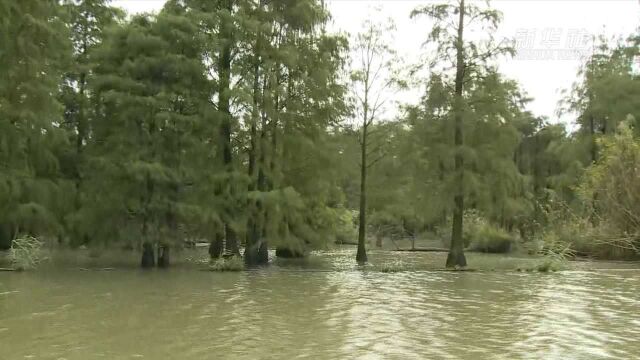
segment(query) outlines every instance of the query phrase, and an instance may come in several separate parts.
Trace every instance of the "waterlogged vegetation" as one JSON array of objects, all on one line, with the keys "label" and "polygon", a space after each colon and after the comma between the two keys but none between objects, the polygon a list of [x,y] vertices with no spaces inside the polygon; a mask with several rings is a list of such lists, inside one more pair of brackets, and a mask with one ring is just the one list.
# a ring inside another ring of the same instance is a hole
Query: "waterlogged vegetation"
[{"label": "waterlogged vegetation", "polygon": [[[367,20],[355,35],[332,31],[324,0],[167,0],[160,12],[131,15],[103,0],[0,0],[0,271],[0,340],[0,358],[166,357],[169,353],[189,360],[210,356],[212,348],[232,358],[287,358],[303,355],[345,359],[350,354],[387,358],[486,358],[503,354],[509,358],[533,357],[631,358],[639,354],[636,329],[626,334],[606,326],[612,313],[622,330],[636,328],[640,249],[640,77],[632,68],[640,55],[640,34],[597,39],[571,87],[558,97],[560,116],[573,119],[573,127],[531,112],[527,90],[501,72],[499,61],[516,55],[513,40],[498,37],[502,15],[487,2],[458,0],[420,3],[407,17],[424,23],[422,57],[400,60],[394,47],[394,23]],[[133,340],[148,329],[155,333],[139,349]],[[87,327],[89,303],[96,306],[93,320],[105,328]],[[421,94],[417,101],[397,101],[406,90]],[[475,343],[478,334],[490,334],[500,341]],[[169,323],[189,330],[178,337],[167,329]],[[557,347],[549,347],[545,332],[557,334]],[[274,328],[301,342],[288,343],[289,336],[271,337]],[[468,319],[486,315],[491,327]],[[523,321],[532,328],[515,339]],[[389,300],[397,311],[376,307]],[[601,341],[615,336],[615,349]],[[319,342],[302,346],[310,335]],[[62,324],[62,333],[45,324]],[[405,314],[403,322],[388,314]]]}]

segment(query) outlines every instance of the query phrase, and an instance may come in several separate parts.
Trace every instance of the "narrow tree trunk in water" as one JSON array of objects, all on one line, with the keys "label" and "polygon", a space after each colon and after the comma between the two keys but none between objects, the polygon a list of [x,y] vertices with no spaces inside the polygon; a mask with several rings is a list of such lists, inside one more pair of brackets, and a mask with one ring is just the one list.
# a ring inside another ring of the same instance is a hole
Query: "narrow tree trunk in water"
[{"label": "narrow tree trunk in water", "polygon": [[465,267],[467,264],[463,248],[463,222],[464,200],[463,161],[461,150],[463,143],[463,89],[464,71],[465,64],[463,43],[465,8],[465,0],[460,0],[459,18],[456,50],[457,54],[455,86],[455,103],[454,107],[455,127],[455,160],[456,184],[454,200],[452,235],[449,253],[446,262],[446,268]]},{"label": "narrow tree trunk in water", "polygon": [[367,164],[367,121],[367,117],[368,113],[367,108],[365,104],[364,114],[365,122],[364,120],[363,128],[361,150],[361,176],[360,193],[359,216],[358,243],[356,258],[356,260],[359,264],[363,264],[368,261],[367,257],[365,244],[366,234],[366,186]]},{"label": "narrow tree trunk in water", "polygon": [[149,242],[144,242],[143,245],[141,263],[141,267],[144,268],[151,268],[155,266],[155,256],[153,248],[153,245]]},{"label": "narrow tree trunk in water", "polygon": [[235,256],[241,256],[238,242],[237,235],[235,231],[230,225],[228,222],[226,225],[225,223],[226,229],[225,227],[226,239],[226,251],[231,254]]},{"label": "narrow tree trunk in water", "polygon": [[208,250],[209,254],[212,259],[218,259],[222,255],[224,242],[223,241],[223,235],[219,232],[217,232],[214,239],[211,242]]},{"label": "narrow tree trunk in water", "polygon": [[[256,234],[257,238],[253,246],[253,251],[255,252],[254,265],[268,264],[268,253],[266,241],[266,230],[267,214],[261,200],[257,201],[257,217],[258,221],[256,225]],[[258,176],[257,185],[260,192],[264,194],[267,190],[267,179],[265,169],[267,165],[266,152],[267,143],[266,138],[267,125],[266,116],[262,116],[260,140],[260,153],[258,169]]]},{"label": "narrow tree trunk in water", "polygon": [[593,164],[597,161],[597,145],[595,129],[595,120],[593,115],[590,115],[590,125],[589,129],[591,137],[591,158]]},{"label": "narrow tree trunk in water", "polygon": [[[231,66],[231,55],[233,40],[233,34],[231,26],[227,21],[220,21],[220,34],[222,35],[223,45],[219,59],[219,72],[220,76],[219,81],[218,109],[223,115],[223,119],[220,130],[223,146],[223,160],[226,171],[231,175],[233,171],[231,136],[231,130],[232,116],[230,112],[230,88]],[[229,225],[230,220],[228,218],[224,220],[224,232],[226,239],[226,251],[235,255],[240,255],[239,247],[236,234],[232,227]],[[231,14],[233,10],[233,0],[224,0],[224,8]],[[231,180],[230,197],[233,199],[235,192],[233,188],[233,180]]]},{"label": "narrow tree trunk in water", "polygon": [[168,268],[170,265],[170,247],[167,245],[160,245],[158,248],[158,267],[163,268]]},{"label": "narrow tree trunk in water", "polygon": [[[254,72],[252,102],[252,108],[250,130],[250,144],[248,173],[250,180],[247,191],[252,192],[258,189],[257,161],[258,143],[258,137],[257,128],[260,115],[259,111],[260,91],[260,73],[261,33],[258,32],[255,45],[254,64]],[[260,237],[261,233],[259,217],[260,215],[259,200],[254,200],[248,199],[248,205],[250,212],[247,221],[247,232],[245,242],[245,249],[244,256],[245,264],[250,266],[258,263],[258,253]],[[262,7],[262,0],[259,2],[259,11]]]},{"label": "narrow tree trunk in water", "polygon": [[153,245],[149,238],[149,220],[148,216],[149,212],[149,204],[153,195],[154,189],[154,185],[151,179],[149,174],[147,172],[146,179],[146,190],[147,188],[146,196],[143,200],[144,208],[141,233],[143,241],[143,249],[141,263],[141,268],[150,268],[155,266],[155,255]]}]

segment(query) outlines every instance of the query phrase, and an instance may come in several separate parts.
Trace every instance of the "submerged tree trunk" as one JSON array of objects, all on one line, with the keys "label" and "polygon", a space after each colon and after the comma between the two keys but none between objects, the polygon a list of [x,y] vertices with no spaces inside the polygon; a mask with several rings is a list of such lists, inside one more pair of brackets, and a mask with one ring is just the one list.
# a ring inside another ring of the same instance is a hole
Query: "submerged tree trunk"
[{"label": "submerged tree trunk", "polygon": [[[257,138],[258,107],[259,77],[259,62],[258,53],[256,50],[254,69],[253,107],[250,128],[250,141],[248,173],[250,180],[248,187],[248,192],[251,193],[257,189],[257,180],[256,163],[258,147],[257,146],[258,139]],[[250,198],[246,201],[249,209],[249,215],[247,221],[247,229],[245,243],[244,261],[246,265],[255,265],[257,262],[257,251],[256,247],[259,246],[259,240],[261,231],[258,224],[259,210],[257,206],[257,201]]]},{"label": "submerged tree trunk", "polygon": [[368,261],[367,257],[365,244],[366,234],[366,189],[367,167],[367,121],[368,112],[367,105],[365,105],[364,114],[364,119],[362,135],[361,152],[361,173],[360,192],[359,215],[358,244],[356,257],[356,261],[360,264],[364,264]]},{"label": "submerged tree trunk", "polygon": [[[218,110],[224,115],[220,129],[223,147],[223,159],[224,167],[230,176],[233,172],[232,150],[231,139],[232,116],[230,112],[230,100],[231,56],[233,41],[233,33],[232,25],[227,21],[220,21],[220,32],[223,44],[219,59],[219,81]],[[239,246],[235,230],[231,227],[229,218],[224,218],[224,231],[226,251],[234,255],[240,255]],[[224,0],[224,8],[232,14],[233,9],[233,0]],[[232,200],[235,193],[233,186],[233,180],[230,183],[229,195]]]},{"label": "submerged tree trunk", "polygon": [[144,242],[143,245],[141,263],[141,267],[144,268],[151,268],[155,266],[155,256],[153,246],[150,242]]},{"label": "submerged tree trunk", "polygon": [[165,268],[169,267],[170,265],[170,247],[167,245],[163,244],[158,247],[158,267]]},{"label": "submerged tree trunk", "polygon": [[463,234],[464,188],[463,173],[463,157],[461,151],[463,143],[463,87],[465,64],[463,43],[465,10],[465,0],[460,0],[458,30],[456,47],[457,57],[456,66],[454,114],[455,120],[455,166],[456,178],[453,215],[452,235],[449,253],[446,262],[446,268],[461,267],[465,267],[467,264],[464,253]]},{"label": "submerged tree trunk", "polygon": [[143,198],[144,209],[143,213],[141,233],[143,242],[141,265],[144,268],[155,267],[155,256],[153,244],[149,239],[149,212],[150,204],[154,191],[154,185],[148,172],[146,175],[146,197]]},{"label": "submerged tree trunk", "polygon": [[211,242],[208,250],[209,254],[212,259],[217,259],[221,256],[224,249],[224,242],[223,235],[219,232],[215,233],[215,237]]},{"label": "submerged tree trunk", "polygon": [[[249,192],[257,190],[264,191],[265,176],[263,168],[265,161],[265,117],[262,118],[260,138],[258,140],[258,123],[261,117],[260,112],[261,86],[260,88],[261,51],[262,35],[259,31],[256,38],[254,61],[253,67],[254,72],[252,102],[252,108],[250,132],[249,175],[251,180],[248,188]],[[247,222],[247,227],[246,244],[244,256],[245,264],[249,266],[259,265],[268,263],[268,255],[266,246],[263,242],[264,224],[262,203],[260,199],[248,201],[251,208],[251,212]],[[259,3],[259,8],[262,8],[262,0]]]}]

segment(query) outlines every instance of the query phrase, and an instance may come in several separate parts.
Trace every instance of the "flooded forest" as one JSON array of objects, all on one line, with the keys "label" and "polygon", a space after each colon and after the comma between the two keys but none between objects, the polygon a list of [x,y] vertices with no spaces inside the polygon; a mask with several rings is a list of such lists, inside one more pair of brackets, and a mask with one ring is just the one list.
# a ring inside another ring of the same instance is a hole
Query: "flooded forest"
[{"label": "flooded forest", "polygon": [[[352,0],[354,10],[375,14],[358,17],[358,32],[347,32],[336,27],[336,0],[165,0],[157,8],[133,13],[109,0],[0,0],[0,359],[162,359],[301,359],[627,359],[640,356],[640,314],[640,32],[640,21],[630,33],[573,35],[588,46],[568,86],[556,92],[554,115],[535,113],[535,95],[504,69],[515,57],[530,56],[523,36],[506,37],[500,27],[509,18],[489,1],[411,1],[412,10],[395,19]],[[403,37],[420,39],[411,57],[398,50]],[[397,22],[420,24],[421,34],[398,30]]]}]

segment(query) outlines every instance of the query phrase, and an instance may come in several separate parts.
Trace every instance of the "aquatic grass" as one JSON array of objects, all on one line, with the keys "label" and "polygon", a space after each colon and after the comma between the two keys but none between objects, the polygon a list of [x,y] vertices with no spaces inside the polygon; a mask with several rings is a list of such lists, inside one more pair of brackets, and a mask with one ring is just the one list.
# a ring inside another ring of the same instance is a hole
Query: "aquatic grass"
[{"label": "aquatic grass", "polygon": [[28,235],[13,239],[9,254],[9,260],[13,269],[21,271],[35,269],[42,260],[42,249],[43,243],[36,238]]},{"label": "aquatic grass", "polygon": [[238,256],[234,256],[229,258],[223,258],[212,260],[209,264],[209,270],[213,271],[226,272],[236,272],[245,270],[245,265],[243,259]]},{"label": "aquatic grass", "polygon": [[569,245],[563,247],[559,247],[548,249],[540,264],[538,264],[536,270],[540,272],[545,272],[566,270],[568,267],[568,259],[574,257],[575,255],[574,251],[571,249]]}]

